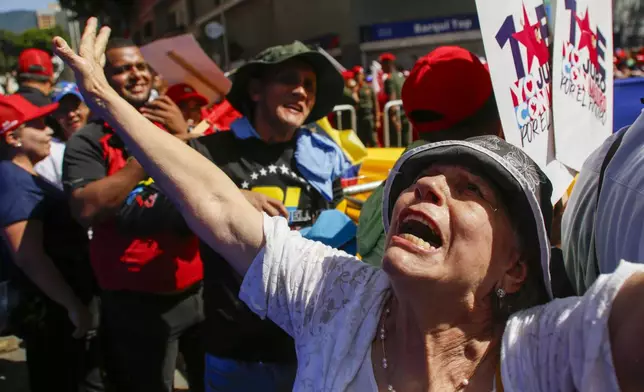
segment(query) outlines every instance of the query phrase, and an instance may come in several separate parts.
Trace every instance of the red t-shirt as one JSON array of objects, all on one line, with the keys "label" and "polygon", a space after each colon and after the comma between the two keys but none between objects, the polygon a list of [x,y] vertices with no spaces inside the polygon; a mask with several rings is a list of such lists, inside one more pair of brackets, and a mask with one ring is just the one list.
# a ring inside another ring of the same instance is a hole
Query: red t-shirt
[{"label": "red t-shirt", "polygon": [[[93,238],[90,245],[90,256],[92,265],[101,289],[158,293],[179,291],[189,287],[202,280],[203,271],[198,238],[189,230],[180,214],[150,179],[141,183],[134,189],[116,215],[93,227]],[[128,155],[120,138],[103,122],[89,124],[74,135],[67,143],[64,162],[63,177],[66,191],[70,193],[92,182],[114,174],[124,167]]]}]

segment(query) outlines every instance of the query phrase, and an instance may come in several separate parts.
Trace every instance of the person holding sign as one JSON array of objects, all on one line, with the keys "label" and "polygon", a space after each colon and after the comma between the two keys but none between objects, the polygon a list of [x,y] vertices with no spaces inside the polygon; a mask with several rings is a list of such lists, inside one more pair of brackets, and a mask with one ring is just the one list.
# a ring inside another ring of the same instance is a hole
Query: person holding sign
[{"label": "person holding sign", "polygon": [[105,26],[97,36],[97,19],[90,17],[77,56],[60,36],[54,39],[57,54],[73,69],[88,102],[114,127],[136,157],[180,208],[191,228],[229,263],[242,280],[239,297],[261,317],[268,317],[294,338],[299,362],[294,389],[343,391],[412,390],[526,391],[537,390],[572,391],[578,390],[635,391],[644,389],[644,376],[639,365],[644,359],[644,337],[640,332],[644,316],[644,266],[623,262],[614,274],[601,276],[588,294],[541,305],[551,299],[548,230],[552,212],[550,203],[551,185],[541,170],[524,152],[494,136],[422,145],[405,153],[398,161],[387,180],[383,208],[388,239],[382,270],[376,269],[347,254],[303,238],[281,217],[270,217],[254,208],[227,175],[193,149],[154,126],[110,88],[99,63],[110,32]]}]

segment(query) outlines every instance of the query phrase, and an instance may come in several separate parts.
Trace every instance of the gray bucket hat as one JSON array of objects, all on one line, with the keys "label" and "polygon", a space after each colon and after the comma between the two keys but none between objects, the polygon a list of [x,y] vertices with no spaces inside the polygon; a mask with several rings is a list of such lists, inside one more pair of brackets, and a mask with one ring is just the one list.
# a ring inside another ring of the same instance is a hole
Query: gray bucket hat
[{"label": "gray bucket hat", "polygon": [[343,79],[339,72],[327,58],[319,52],[312,50],[300,41],[295,41],[291,44],[271,47],[263,51],[250,61],[235,71],[232,75],[233,83],[227,99],[236,110],[244,114],[250,99],[248,92],[248,85],[251,79],[260,75],[262,71],[271,66],[283,63],[292,59],[299,59],[307,63],[312,67],[317,79],[317,88],[315,104],[304,123],[314,122],[327,115],[342,97],[344,85]]},{"label": "gray bucket hat", "polygon": [[530,157],[518,148],[495,136],[480,136],[461,141],[456,140],[425,144],[407,151],[396,163],[385,183],[383,202],[383,222],[386,233],[389,229],[393,207],[401,192],[410,186],[421,172],[434,163],[452,163],[474,168],[492,182],[500,189],[504,202],[526,245],[539,250],[540,267],[543,275],[543,282],[550,298],[553,298],[549,265],[551,252],[549,238],[553,210],[551,202],[552,186],[547,177]]}]

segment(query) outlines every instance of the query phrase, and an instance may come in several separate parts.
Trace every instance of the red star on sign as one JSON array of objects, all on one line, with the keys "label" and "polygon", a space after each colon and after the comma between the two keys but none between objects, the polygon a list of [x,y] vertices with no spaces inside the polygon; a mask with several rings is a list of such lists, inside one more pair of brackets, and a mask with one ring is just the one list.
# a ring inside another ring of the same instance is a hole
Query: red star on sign
[{"label": "red star on sign", "polygon": [[588,53],[590,61],[595,67],[597,69],[599,69],[598,57],[597,48],[597,34],[593,32],[590,26],[589,13],[588,7],[586,13],[582,20],[577,14],[575,17],[581,31],[581,35],[580,40],[578,47],[579,51],[580,50],[585,47],[588,49]]},{"label": "red star on sign", "polygon": [[549,56],[548,48],[545,41],[541,35],[541,23],[537,20],[534,25],[530,23],[524,3],[523,8],[523,30],[517,32],[512,34],[512,37],[523,45],[527,49],[528,67],[528,73],[532,68],[534,57],[536,57],[540,67],[548,62]]}]

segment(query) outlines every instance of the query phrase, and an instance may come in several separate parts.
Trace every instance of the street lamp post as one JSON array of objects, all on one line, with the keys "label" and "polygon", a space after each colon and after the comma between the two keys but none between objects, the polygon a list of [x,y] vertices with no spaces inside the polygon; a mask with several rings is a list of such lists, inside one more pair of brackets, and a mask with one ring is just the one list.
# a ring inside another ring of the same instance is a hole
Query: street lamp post
[{"label": "street lamp post", "polygon": [[229,51],[228,42],[228,32],[225,15],[225,12],[222,12],[221,17],[222,24],[224,28],[224,33],[222,37],[223,41],[224,51],[224,63],[225,67],[224,69],[228,70],[230,65]]},{"label": "street lamp post", "polygon": [[70,36],[70,40],[71,40],[70,44],[72,48],[75,52],[78,52],[80,39],[80,30],[79,23],[76,19],[74,13],[70,10],[65,10],[66,15],[67,19],[67,28]]}]

